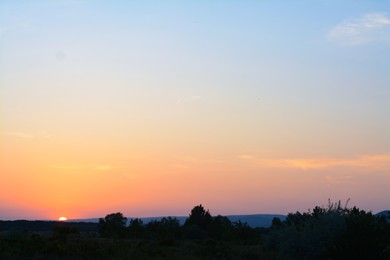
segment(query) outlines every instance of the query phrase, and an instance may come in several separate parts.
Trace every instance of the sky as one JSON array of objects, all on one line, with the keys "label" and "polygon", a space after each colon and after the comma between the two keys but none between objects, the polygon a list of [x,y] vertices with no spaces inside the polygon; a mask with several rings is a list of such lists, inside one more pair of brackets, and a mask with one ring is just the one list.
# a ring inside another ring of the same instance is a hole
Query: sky
[{"label": "sky", "polygon": [[0,219],[56,219],[62,215],[72,219],[101,217],[117,211],[131,217],[188,215],[194,206],[201,204],[214,215],[304,212],[315,207],[338,201],[375,213],[390,208],[390,1],[349,0],[245,1],[110,1],[75,0],[42,1],[2,0],[0,4]]}]

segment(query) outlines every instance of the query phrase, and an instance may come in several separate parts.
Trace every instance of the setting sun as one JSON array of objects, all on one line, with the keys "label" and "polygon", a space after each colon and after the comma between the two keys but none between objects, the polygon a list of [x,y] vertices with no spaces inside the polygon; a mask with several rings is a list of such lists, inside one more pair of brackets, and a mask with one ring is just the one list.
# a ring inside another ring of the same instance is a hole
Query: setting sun
[{"label": "setting sun", "polygon": [[95,1],[91,0],[27,1],[0,0],[0,220],[43,219],[66,222],[65,213],[72,220],[97,219],[118,211],[131,217],[186,216],[192,206],[201,203],[217,214],[286,214],[309,209],[314,205],[351,198],[351,204],[376,213],[389,208],[390,187],[390,78],[388,74],[390,64],[390,0],[304,1],[176,1]]}]

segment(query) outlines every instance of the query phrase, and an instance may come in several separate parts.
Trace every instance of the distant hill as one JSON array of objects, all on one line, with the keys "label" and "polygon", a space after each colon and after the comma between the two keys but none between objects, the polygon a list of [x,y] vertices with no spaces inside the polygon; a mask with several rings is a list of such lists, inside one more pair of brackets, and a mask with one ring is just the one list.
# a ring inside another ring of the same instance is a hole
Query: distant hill
[{"label": "distant hill", "polygon": [[[272,223],[272,219],[275,217],[281,218],[279,219],[283,221],[287,218],[286,217],[285,215],[275,214],[253,214],[249,215],[230,215],[226,216],[231,220],[229,221],[235,222],[242,221],[240,222],[247,223],[251,228],[258,227],[270,227]],[[68,220],[68,222],[88,222],[97,223],[99,222],[99,218],[91,218],[87,219],[80,219]],[[145,224],[150,222],[154,220],[160,221],[163,217],[163,216],[159,217],[150,217],[140,218]],[[187,218],[187,216],[172,216],[170,217],[178,219],[180,224],[181,224],[182,226]],[[128,221],[130,221],[131,217],[128,217]]]},{"label": "distant hill", "polygon": [[386,217],[387,222],[390,223],[390,210],[385,210],[380,212],[376,214],[374,215],[376,216],[382,216]]},{"label": "distant hill", "polygon": [[378,216],[385,216],[390,217],[390,210],[385,210],[380,212],[379,212],[374,215]]},{"label": "distant hill", "polygon": [[254,227],[270,227],[272,223],[273,218],[277,217],[278,218],[282,221],[286,220],[286,215],[274,214],[255,214],[251,215],[234,215],[226,216],[233,222],[238,222],[236,221],[246,222],[249,226]]}]

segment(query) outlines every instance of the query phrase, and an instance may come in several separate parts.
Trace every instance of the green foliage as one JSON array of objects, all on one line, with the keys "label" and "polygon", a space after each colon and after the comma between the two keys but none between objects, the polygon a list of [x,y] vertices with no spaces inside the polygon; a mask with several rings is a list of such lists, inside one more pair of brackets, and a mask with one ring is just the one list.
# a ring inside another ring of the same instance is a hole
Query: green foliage
[{"label": "green foliage", "polygon": [[274,229],[276,229],[282,227],[283,223],[282,225],[282,222],[279,217],[274,217],[272,220],[271,228]]},{"label": "green foliage", "polygon": [[57,223],[59,224],[54,227],[53,232],[55,234],[66,235],[75,234],[79,234],[80,232],[78,228],[70,225],[67,224],[69,223]]},{"label": "green foliage", "polygon": [[239,221],[234,223],[234,236],[235,240],[248,244],[258,243],[260,239],[260,231],[257,229],[251,228],[248,224],[244,222]]},{"label": "green foliage", "polygon": [[190,225],[188,224],[183,226],[183,235],[185,239],[196,240],[194,239],[200,240],[198,239],[203,239],[207,238],[208,235],[206,230],[199,227],[200,226],[194,225]]},{"label": "green foliage", "polygon": [[211,215],[207,209],[207,212],[201,204],[199,205],[194,207],[185,222],[183,229],[184,236],[188,239],[202,239],[207,237],[212,224],[213,219],[212,219]]},{"label": "green foliage", "polygon": [[333,256],[338,256],[343,258],[366,259],[382,259],[386,257],[390,258],[390,253],[385,251],[390,244],[390,227],[385,218],[383,217],[374,217],[371,212],[366,212],[355,207],[348,211],[350,212],[345,219],[345,231],[342,235],[337,243],[335,248],[333,251]]},{"label": "green foliage", "polygon": [[161,243],[161,241],[144,239],[117,239],[105,238],[75,237],[70,236],[66,241],[53,240],[49,237],[42,237],[38,235],[29,235],[22,237],[14,238],[4,237],[0,237],[0,259],[87,259],[187,259],[264,259],[261,246],[259,245],[243,245],[235,242],[211,240],[210,239],[198,240],[179,240],[172,244]]},{"label": "green foliage", "polygon": [[186,239],[203,239],[210,238],[219,240],[230,241],[238,241],[241,243],[258,243],[260,238],[260,234],[259,230],[251,228],[247,223],[243,223],[240,221],[233,223],[226,217],[219,215],[213,218],[207,209],[207,212],[202,205],[200,205],[193,208],[183,227],[183,234]]},{"label": "green foliage", "polygon": [[268,246],[276,253],[277,258],[286,259],[382,259],[387,257],[385,250],[390,240],[389,226],[384,219],[378,218],[366,212],[355,207],[349,210],[346,205],[342,207],[340,201],[337,203],[329,203],[328,207],[315,207],[312,212],[302,213],[298,212],[289,214],[284,222],[280,223],[276,220],[271,229],[271,232],[268,238]]},{"label": "green foliage", "polygon": [[[273,219],[271,228],[253,228],[242,222],[232,222],[226,217],[218,215],[214,217],[200,205],[194,207],[184,225],[180,226],[179,221],[175,218],[164,218],[144,224],[141,219],[132,219],[126,228],[127,219],[120,212],[110,214],[92,226],[81,223],[35,222],[0,222],[3,230],[0,234],[0,259],[390,259],[390,227],[386,220],[386,216],[378,217],[357,208],[348,208],[340,203],[329,203],[328,207],[317,207],[304,213],[290,213],[283,222],[278,218]],[[99,228],[101,237],[92,236],[93,228]],[[40,233],[32,233],[35,227]]]},{"label": "green foliage", "polygon": [[194,225],[202,229],[206,229],[209,228],[212,222],[212,218],[210,213],[208,209],[207,212],[201,204],[197,206],[196,206],[192,209],[190,214],[188,218],[187,218],[185,222],[185,226]]},{"label": "green foliage", "polygon": [[78,236],[80,233],[79,229],[76,227],[71,225],[67,225],[70,223],[64,223],[57,223],[54,227],[52,233],[52,235],[53,239],[57,239],[61,241],[65,241],[70,235]]},{"label": "green foliage", "polygon": [[137,218],[133,219],[131,219],[130,222],[129,226],[127,227],[127,231],[128,237],[133,238],[143,238],[145,232],[145,228],[142,220]]},{"label": "green foliage", "polygon": [[102,218],[99,219],[99,224],[98,226],[100,235],[103,237],[107,237],[118,238],[124,237],[126,233],[126,224],[127,220],[126,217],[124,217],[122,213],[118,212],[119,213],[114,213],[107,215],[104,219]]},{"label": "green foliage", "polygon": [[209,233],[211,237],[216,239],[223,240],[232,240],[234,235],[233,233],[234,229],[232,222],[226,217],[224,216],[219,215],[217,216],[212,218],[212,223],[210,227]]},{"label": "green foliage", "polygon": [[170,217],[166,218],[165,217],[158,221],[156,220],[152,221],[145,225],[146,232],[148,233],[148,238],[162,240],[166,241],[171,241],[177,239],[181,237],[181,228],[178,220],[175,218]]}]

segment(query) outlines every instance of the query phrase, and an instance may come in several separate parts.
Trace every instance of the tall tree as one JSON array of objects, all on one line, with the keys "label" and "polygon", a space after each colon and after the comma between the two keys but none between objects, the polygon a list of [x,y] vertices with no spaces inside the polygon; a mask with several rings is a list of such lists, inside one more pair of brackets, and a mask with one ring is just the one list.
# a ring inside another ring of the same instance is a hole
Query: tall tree
[{"label": "tall tree", "polygon": [[104,219],[102,218],[99,219],[99,224],[98,226],[100,235],[104,237],[123,237],[125,234],[126,228],[127,218],[123,216],[123,214],[119,212],[116,213],[108,214]]},{"label": "tall tree", "polygon": [[209,228],[212,223],[212,218],[210,212],[209,214],[209,210],[206,211],[204,207],[203,207],[201,203],[200,205],[196,206],[192,209],[190,214],[188,218],[186,219],[185,224],[186,225],[194,225],[199,227],[203,229],[205,229]]}]

